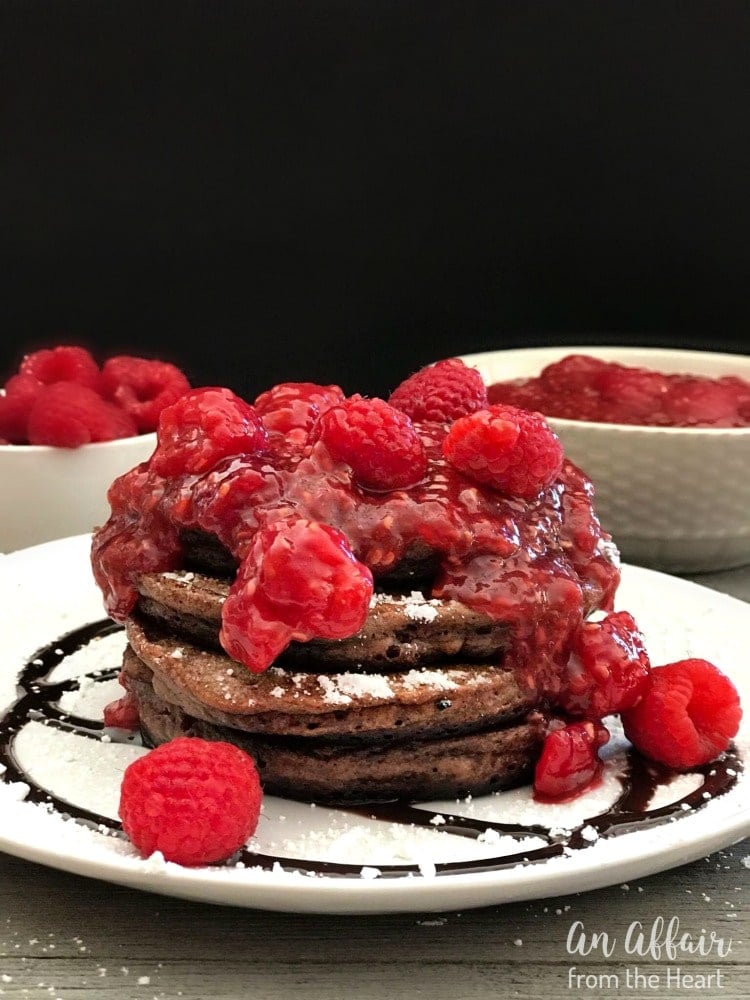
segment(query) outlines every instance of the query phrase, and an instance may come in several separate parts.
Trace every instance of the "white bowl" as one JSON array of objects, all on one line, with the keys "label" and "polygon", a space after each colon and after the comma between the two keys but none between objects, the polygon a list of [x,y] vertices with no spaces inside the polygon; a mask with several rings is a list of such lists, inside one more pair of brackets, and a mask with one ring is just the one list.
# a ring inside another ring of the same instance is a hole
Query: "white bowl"
[{"label": "white bowl", "polygon": [[0,552],[7,552],[55,539],[89,532],[106,521],[110,512],[107,496],[108,487],[115,478],[151,456],[156,444],[156,435],[152,433],[138,436],[91,444],[72,449],[42,446],[0,445]]},{"label": "white bowl", "polygon": [[[603,526],[611,533],[626,561],[672,572],[697,572],[727,569],[750,563],[750,428],[678,428],[644,427],[549,418],[549,422],[561,439],[569,458],[588,474],[596,486],[596,509]],[[466,363],[477,368],[487,383],[538,375],[545,366],[570,354],[586,354],[604,360],[671,373],[684,373],[708,376],[735,375],[750,381],[750,356],[657,348],[625,347],[560,346],[486,352],[461,356]]]}]

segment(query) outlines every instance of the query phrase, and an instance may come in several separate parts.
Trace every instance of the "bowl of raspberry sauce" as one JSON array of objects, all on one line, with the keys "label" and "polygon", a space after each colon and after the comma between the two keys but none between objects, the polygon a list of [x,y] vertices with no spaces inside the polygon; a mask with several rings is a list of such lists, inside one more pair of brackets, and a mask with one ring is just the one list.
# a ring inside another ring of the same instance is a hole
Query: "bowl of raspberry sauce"
[{"label": "bowl of raspberry sauce", "polygon": [[159,411],[188,389],[189,381],[175,365],[151,359],[121,355],[98,362],[86,348],[61,344],[25,355],[0,392],[0,552],[8,552],[63,537],[87,533],[105,522],[110,514],[106,493],[113,480],[151,456],[156,444],[155,429]]},{"label": "bowl of raspberry sauce", "polygon": [[490,402],[508,402],[543,412],[562,441],[568,457],[586,471],[596,485],[596,509],[603,525],[613,536],[625,561],[670,572],[717,571],[750,564],[750,355],[639,347],[558,346],[507,350],[463,355],[464,362],[479,369],[487,385]]}]

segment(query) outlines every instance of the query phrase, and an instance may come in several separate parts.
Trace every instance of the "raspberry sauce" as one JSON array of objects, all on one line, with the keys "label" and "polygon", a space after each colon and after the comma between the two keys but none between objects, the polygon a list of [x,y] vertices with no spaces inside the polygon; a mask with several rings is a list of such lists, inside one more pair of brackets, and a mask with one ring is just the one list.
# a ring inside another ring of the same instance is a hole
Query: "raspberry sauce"
[{"label": "raspberry sauce", "polygon": [[670,374],[605,361],[586,355],[570,355],[543,369],[538,377],[496,382],[488,387],[488,400],[494,404],[502,403],[538,411],[548,416],[576,420],[649,426],[680,427],[750,427],[750,382],[735,376],[711,377],[682,374]]},{"label": "raspberry sauce", "polygon": [[[136,580],[141,573],[182,569],[190,553],[182,538],[195,528],[216,537],[240,566],[224,608],[222,640],[225,650],[254,670],[265,669],[291,639],[339,638],[356,633],[367,613],[374,583],[406,558],[425,552],[437,558],[438,570],[432,581],[431,597],[455,599],[508,625],[513,634],[514,664],[528,685],[548,694],[558,690],[569,636],[592,608],[610,609],[620,573],[611,558],[611,539],[601,528],[592,506],[593,486],[581,471],[567,461],[555,481],[531,500],[508,497],[472,481],[444,459],[441,451],[448,424],[416,423],[428,468],[421,481],[409,488],[378,492],[358,486],[348,465],[333,458],[323,442],[301,442],[271,430],[253,453],[226,455],[201,472],[171,472],[180,465],[155,457],[116,480],[108,493],[113,515],[93,538],[92,567],[111,617],[123,622],[136,602]],[[309,534],[322,524],[328,530],[325,538]],[[322,580],[322,594],[308,581]]]}]

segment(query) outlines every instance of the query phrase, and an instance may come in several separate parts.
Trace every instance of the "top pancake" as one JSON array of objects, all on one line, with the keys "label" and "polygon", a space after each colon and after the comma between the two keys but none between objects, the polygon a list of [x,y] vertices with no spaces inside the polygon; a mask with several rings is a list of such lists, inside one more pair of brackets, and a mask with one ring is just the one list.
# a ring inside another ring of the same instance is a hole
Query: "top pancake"
[{"label": "top pancake", "polygon": [[[508,647],[510,635],[508,627],[455,601],[427,599],[418,590],[406,594],[378,594],[374,596],[367,619],[362,629],[352,637],[339,640],[311,640],[305,643],[292,642],[277,663],[299,668],[335,671],[389,672],[436,662],[499,663]],[[197,572],[179,572],[141,574],[138,583],[138,612],[180,635],[211,648],[220,649],[219,636],[222,606],[229,589],[229,581]]]}]

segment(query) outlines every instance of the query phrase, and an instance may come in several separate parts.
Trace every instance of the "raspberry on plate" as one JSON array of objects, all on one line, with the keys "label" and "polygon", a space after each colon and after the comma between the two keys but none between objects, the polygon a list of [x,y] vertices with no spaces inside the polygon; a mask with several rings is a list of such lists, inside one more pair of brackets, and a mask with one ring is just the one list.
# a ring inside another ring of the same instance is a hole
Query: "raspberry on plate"
[{"label": "raspberry on plate", "polygon": [[603,725],[589,721],[574,723],[565,727],[552,730],[546,737],[535,771],[533,789],[535,799],[545,802],[564,802],[576,797],[589,788],[599,779],[602,765],[598,755],[598,749],[609,741],[609,732]]},{"label": "raspberry on plate", "polygon": [[121,697],[106,705],[103,711],[104,726],[133,731],[139,730],[139,714],[138,705],[134,695],[128,691]]},{"label": "raspberry on plate", "polygon": [[650,663],[641,633],[634,619],[627,611],[609,614],[603,621],[582,623],[571,638],[571,651],[558,703],[568,714],[589,719],[600,719],[607,715],[633,707],[644,693],[648,685]]},{"label": "raspberry on plate", "polygon": [[262,791],[255,764],[247,754],[234,745],[191,737],[179,737],[143,755],[127,767],[122,780],[119,813],[125,833],[144,858],[158,851],[169,861],[186,866],[206,865],[228,860],[256,830],[260,813]]},{"label": "raspberry on plate", "polygon": [[507,495],[530,499],[538,495],[541,490],[550,485],[561,471],[564,455],[561,442],[541,414],[501,404],[496,404],[453,422],[443,444],[443,454],[454,467],[479,483],[489,486]]},{"label": "raspberry on plate", "polygon": [[403,381],[389,396],[388,403],[406,413],[413,421],[427,421],[448,422],[487,407],[487,390],[481,375],[477,370],[469,367],[459,358],[440,360],[435,364],[421,369]]},{"label": "raspberry on plate", "polygon": [[349,465],[358,484],[368,489],[379,491],[399,489],[413,486],[423,478],[428,464],[425,449],[409,417],[404,413],[378,398],[367,399],[354,395],[340,405],[334,406],[322,415],[314,432],[324,443],[334,458]]},{"label": "raspberry on plate", "polygon": [[738,692],[729,678],[709,661],[695,658],[678,661],[655,669],[650,673],[650,683],[640,701],[634,707],[620,713],[626,736],[640,752],[651,759],[682,770],[707,763],[726,750],[738,730],[742,714]]},{"label": "raspberry on plate", "polygon": [[61,381],[42,386],[29,414],[28,423],[28,438],[30,444],[74,448],[89,443],[106,441],[137,435],[137,428],[131,417],[114,404],[105,400],[93,390],[79,383]]}]

